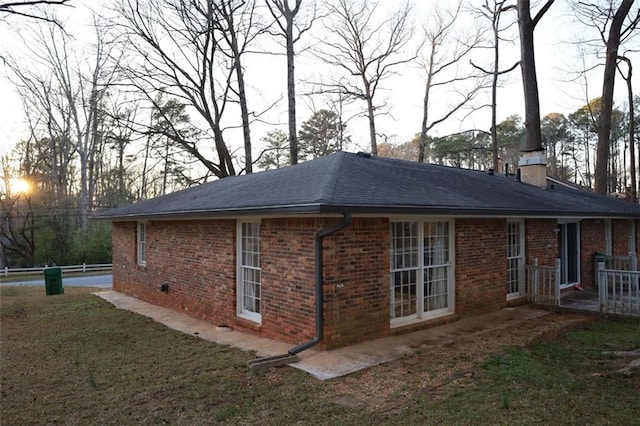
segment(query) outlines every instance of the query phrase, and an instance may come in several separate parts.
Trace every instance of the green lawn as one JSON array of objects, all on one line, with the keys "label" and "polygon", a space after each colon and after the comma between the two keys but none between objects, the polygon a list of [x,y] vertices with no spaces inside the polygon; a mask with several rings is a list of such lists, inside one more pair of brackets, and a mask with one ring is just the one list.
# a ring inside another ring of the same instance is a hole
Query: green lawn
[{"label": "green lawn", "polygon": [[[503,345],[499,337],[512,331],[503,330],[492,340],[491,334],[481,338],[482,342],[464,341],[442,348],[417,348],[411,356],[342,378],[321,382],[289,366],[253,375],[245,365],[255,355],[173,331],[146,318],[116,308],[90,293],[96,289],[66,288],[64,295],[45,296],[42,288],[0,287],[0,425],[50,424],[256,424],[535,424],[640,424],[640,371],[618,372],[631,360],[607,355],[602,352],[640,349],[640,320],[597,320],[584,329],[563,333],[554,340],[527,346]],[[551,314],[547,322],[562,314]]]}]

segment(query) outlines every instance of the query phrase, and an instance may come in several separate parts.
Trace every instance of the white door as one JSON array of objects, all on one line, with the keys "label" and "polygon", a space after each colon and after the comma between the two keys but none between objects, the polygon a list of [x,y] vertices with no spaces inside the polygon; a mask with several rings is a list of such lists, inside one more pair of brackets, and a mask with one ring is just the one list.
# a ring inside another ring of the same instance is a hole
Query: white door
[{"label": "white door", "polygon": [[580,231],[579,222],[568,222],[559,224],[560,231],[558,236],[559,238],[559,251],[561,263],[561,288],[568,288],[580,282]]}]

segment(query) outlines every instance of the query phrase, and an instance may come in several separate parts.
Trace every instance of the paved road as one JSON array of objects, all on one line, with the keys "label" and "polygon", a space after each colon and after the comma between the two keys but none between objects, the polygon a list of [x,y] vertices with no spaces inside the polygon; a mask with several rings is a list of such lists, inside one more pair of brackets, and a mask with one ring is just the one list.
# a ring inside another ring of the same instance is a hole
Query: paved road
[{"label": "paved road", "polygon": [[[85,276],[75,277],[63,277],[63,286],[70,287],[87,287],[108,288],[112,288],[112,274],[106,275]],[[36,279],[21,281],[1,282],[0,285],[5,286],[45,286],[44,278]]]}]

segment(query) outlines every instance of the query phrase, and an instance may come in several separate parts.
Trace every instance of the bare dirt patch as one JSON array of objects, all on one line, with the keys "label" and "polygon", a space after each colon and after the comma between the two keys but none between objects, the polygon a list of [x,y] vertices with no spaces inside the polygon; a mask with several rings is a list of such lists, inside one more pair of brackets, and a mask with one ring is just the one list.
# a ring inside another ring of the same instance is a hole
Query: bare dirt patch
[{"label": "bare dirt patch", "polygon": [[508,347],[524,347],[541,342],[553,340],[567,331],[586,326],[594,320],[593,316],[570,313],[557,313],[553,312],[537,318],[528,320],[500,329],[462,337],[440,345],[421,346],[412,353],[402,358],[352,375],[341,381],[334,382],[332,388],[337,396],[336,403],[347,406],[361,406],[375,412],[391,412],[402,407],[404,402],[422,396],[431,399],[442,399],[456,390],[468,386],[473,379],[480,364],[489,357]]}]

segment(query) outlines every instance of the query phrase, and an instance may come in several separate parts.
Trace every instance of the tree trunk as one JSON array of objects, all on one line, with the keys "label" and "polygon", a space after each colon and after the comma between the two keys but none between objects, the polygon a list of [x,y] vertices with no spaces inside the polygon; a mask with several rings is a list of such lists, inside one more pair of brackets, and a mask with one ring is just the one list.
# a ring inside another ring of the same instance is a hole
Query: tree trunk
[{"label": "tree trunk", "polygon": [[363,80],[365,88],[365,93],[367,104],[367,109],[369,124],[369,130],[371,146],[371,155],[378,156],[377,149],[375,121],[374,106],[369,83],[363,75]]},{"label": "tree trunk", "polygon": [[499,74],[499,43],[500,39],[499,34],[499,20],[500,14],[494,17],[493,25],[494,45],[493,47],[494,51],[494,66],[492,75],[491,98],[491,129],[490,127],[491,139],[492,155],[493,167],[495,171],[499,171],[498,141],[497,132],[497,90]]},{"label": "tree trunk", "polygon": [[620,58],[627,63],[628,68],[628,72],[625,78],[627,90],[629,108],[628,115],[628,130],[629,148],[630,152],[629,156],[630,170],[630,193],[631,201],[635,203],[637,200],[637,179],[636,170],[635,147],[635,114],[633,98],[632,81],[632,62],[627,58]]},{"label": "tree trunk", "polygon": [[607,167],[610,151],[610,144],[612,121],[613,95],[614,89],[615,77],[622,26],[627,15],[633,3],[633,0],[622,0],[622,1],[612,20],[606,45],[606,55],[603,82],[603,88],[601,100],[601,109],[598,128],[598,141],[595,174],[595,191],[599,194],[606,194],[607,190]]},{"label": "tree trunk", "polygon": [[[296,0],[292,9],[287,0],[266,0],[266,4],[271,14],[275,20],[280,30],[280,34],[285,38],[287,62],[287,92],[288,104],[289,160],[291,165],[298,164],[299,148],[298,144],[296,116],[295,81],[295,57],[294,46],[302,34],[311,28],[311,23],[307,26],[302,28],[298,28],[298,35],[294,38],[295,23],[295,19],[300,9],[302,0]],[[284,24],[280,21],[280,17],[284,18]],[[315,18],[315,14],[311,21]]]},{"label": "tree trunk", "polygon": [[[141,187],[139,195],[138,200],[146,199],[148,196],[148,192],[147,187],[148,183],[147,176],[147,171],[149,156],[150,147],[152,142],[151,139],[151,132],[147,136],[144,153],[142,173],[141,176]],[[154,119],[150,118],[150,122],[152,123]],[[151,127],[151,124],[148,126]]]},{"label": "tree trunk", "polygon": [[288,107],[288,119],[289,139],[290,161],[292,166],[298,163],[298,145],[296,125],[296,111],[295,88],[295,68],[294,61],[295,59],[293,33],[293,21],[294,17],[289,14],[285,14],[286,24],[286,44],[287,66],[287,85]]},{"label": "tree trunk", "polygon": [[239,95],[239,99],[241,111],[244,141],[245,161],[245,174],[252,174],[252,148],[250,132],[250,125],[247,101],[245,87],[244,76],[239,58],[235,59],[235,66]]},{"label": "tree trunk", "polygon": [[541,125],[539,101],[534,49],[534,31],[536,24],[553,2],[549,1],[533,20],[530,14],[530,2],[526,0],[518,0],[517,5],[521,52],[521,66],[525,104],[525,141],[524,152],[542,151]]},{"label": "tree trunk", "polygon": [[429,66],[429,70],[427,74],[427,79],[425,88],[425,92],[423,102],[423,116],[420,136],[419,149],[418,162],[424,162],[427,142],[428,120],[428,116],[430,93],[433,71],[433,48],[432,51]]},{"label": "tree trunk", "polygon": [[233,16],[233,11],[230,9],[226,17],[229,26],[230,42],[233,54],[234,68],[236,75],[238,90],[239,103],[240,103],[245,155],[245,174],[251,174],[253,162],[252,157],[252,148],[250,132],[250,124],[247,99],[245,87],[244,75],[242,67],[241,58],[242,54],[239,49],[237,35],[234,27]]}]

